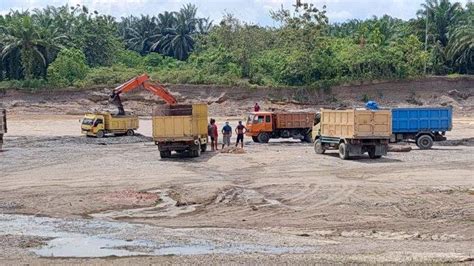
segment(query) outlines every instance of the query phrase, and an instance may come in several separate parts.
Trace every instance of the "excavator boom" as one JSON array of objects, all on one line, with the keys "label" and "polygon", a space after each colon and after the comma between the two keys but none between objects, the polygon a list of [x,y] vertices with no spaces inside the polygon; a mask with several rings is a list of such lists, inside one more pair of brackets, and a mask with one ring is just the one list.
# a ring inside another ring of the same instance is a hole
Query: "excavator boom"
[{"label": "excavator boom", "polygon": [[163,86],[159,84],[153,84],[149,81],[149,77],[146,73],[130,80],[119,86],[114,89],[111,96],[111,102],[117,106],[119,110],[118,115],[124,115],[125,113],[119,94],[126,93],[139,87],[142,87],[163,99],[167,104],[175,105],[177,102],[176,98],[167,90]]},{"label": "excavator boom", "polygon": [[144,88],[150,91],[156,95],[160,97],[166,102],[171,105],[173,105],[177,103],[177,101],[175,97],[167,90],[162,86],[158,84],[153,84],[147,81],[146,80],[143,84]]}]

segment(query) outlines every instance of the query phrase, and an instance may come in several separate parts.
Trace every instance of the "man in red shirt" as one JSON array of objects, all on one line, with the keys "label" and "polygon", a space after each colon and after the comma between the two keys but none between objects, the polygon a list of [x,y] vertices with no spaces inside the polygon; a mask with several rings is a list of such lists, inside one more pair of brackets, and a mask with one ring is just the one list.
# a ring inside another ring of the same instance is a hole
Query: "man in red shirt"
[{"label": "man in red shirt", "polygon": [[217,146],[218,138],[218,131],[217,126],[214,119],[211,118],[210,120],[210,124],[208,128],[208,133],[211,139],[211,151],[218,150]]},{"label": "man in red shirt", "polygon": [[258,103],[255,103],[254,110],[254,112],[259,112],[260,110],[260,105],[259,107]]}]

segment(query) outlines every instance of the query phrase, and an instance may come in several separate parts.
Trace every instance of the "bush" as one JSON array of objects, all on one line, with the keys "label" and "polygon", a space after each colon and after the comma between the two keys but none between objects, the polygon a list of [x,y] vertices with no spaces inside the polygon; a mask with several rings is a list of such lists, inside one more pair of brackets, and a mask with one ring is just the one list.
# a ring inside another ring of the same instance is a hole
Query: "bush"
[{"label": "bush", "polygon": [[169,69],[173,69],[179,66],[184,62],[180,61],[179,61],[171,57],[165,56],[154,52],[149,54],[142,58],[144,65],[151,68]]},{"label": "bush", "polygon": [[126,66],[130,68],[134,68],[143,67],[144,65],[144,60],[142,56],[138,53],[134,51],[128,50],[123,50],[119,52],[118,53],[117,58],[117,62]]},{"label": "bush", "polygon": [[111,67],[100,67],[91,69],[85,79],[81,86],[100,85],[114,85],[122,83],[134,77],[139,75],[143,72],[141,69],[129,68],[122,64],[118,64]]},{"label": "bush", "polygon": [[47,74],[48,80],[51,85],[56,86],[69,86],[74,85],[75,82],[83,80],[86,76],[88,72],[88,68],[86,64],[85,54],[80,50],[72,48],[70,49],[64,49],[60,51],[57,57],[52,64],[48,67]]},{"label": "bush", "polygon": [[0,89],[28,89],[32,90],[39,89],[47,87],[48,83],[46,80],[42,79],[28,79],[24,80],[15,80],[1,81],[0,84]]}]

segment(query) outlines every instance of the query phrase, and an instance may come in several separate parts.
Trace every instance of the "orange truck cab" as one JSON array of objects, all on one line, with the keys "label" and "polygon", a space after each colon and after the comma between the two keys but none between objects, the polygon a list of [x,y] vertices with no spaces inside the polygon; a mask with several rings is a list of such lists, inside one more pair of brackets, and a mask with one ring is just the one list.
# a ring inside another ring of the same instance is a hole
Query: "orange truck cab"
[{"label": "orange truck cab", "polygon": [[264,143],[268,143],[271,138],[288,138],[299,139],[305,142],[312,142],[312,129],[314,125],[315,113],[309,112],[253,112],[249,114],[246,125],[247,131],[246,135],[252,138],[254,142]]}]

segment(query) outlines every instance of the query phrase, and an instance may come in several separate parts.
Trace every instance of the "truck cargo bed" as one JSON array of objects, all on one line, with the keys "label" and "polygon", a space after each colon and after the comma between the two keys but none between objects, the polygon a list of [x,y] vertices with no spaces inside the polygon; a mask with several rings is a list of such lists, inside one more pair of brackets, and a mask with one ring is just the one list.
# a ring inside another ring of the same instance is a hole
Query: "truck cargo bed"
[{"label": "truck cargo bed", "polygon": [[399,133],[416,133],[422,131],[437,131],[441,132],[450,131],[452,128],[452,107],[425,107],[423,108],[396,108],[392,109],[392,130],[394,134]]},{"label": "truck cargo bed", "polygon": [[117,116],[109,115],[111,116],[107,118],[105,114],[104,117],[106,117],[105,121],[105,128],[108,130],[112,131],[117,130],[138,129],[139,125],[139,121],[138,116],[133,116],[127,115],[121,116]]},{"label": "truck cargo bed", "polygon": [[[170,105],[161,106],[155,109],[152,122],[153,126],[153,137],[155,141],[164,141],[169,140],[169,141],[193,139],[203,136],[207,136],[207,117],[208,108],[206,104],[194,104],[192,105],[182,105],[168,106]],[[186,113],[190,115],[179,115],[177,114]]]},{"label": "truck cargo bed", "polygon": [[360,110],[356,109],[344,110],[337,110],[321,109],[320,135],[326,137],[330,137],[354,139],[389,139],[391,135],[391,111],[387,110],[379,110],[375,111],[371,110]]},{"label": "truck cargo bed", "polygon": [[276,113],[274,114],[275,118],[275,129],[279,129],[312,128],[314,123],[314,121],[315,113],[300,112],[296,112],[294,113]]}]

